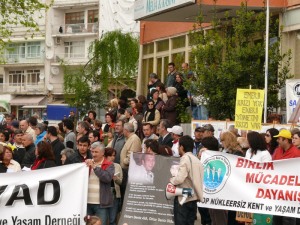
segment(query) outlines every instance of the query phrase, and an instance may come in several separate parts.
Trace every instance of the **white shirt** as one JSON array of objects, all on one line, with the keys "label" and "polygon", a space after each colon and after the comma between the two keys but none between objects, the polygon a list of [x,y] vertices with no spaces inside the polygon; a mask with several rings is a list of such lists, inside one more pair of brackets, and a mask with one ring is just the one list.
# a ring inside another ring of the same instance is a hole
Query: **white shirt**
[{"label": "white shirt", "polygon": [[245,157],[246,159],[250,159],[257,162],[267,162],[272,161],[272,158],[268,150],[260,151],[262,150],[257,150],[256,154],[253,154],[252,156],[252,152],[251,148],[247,150]]}]

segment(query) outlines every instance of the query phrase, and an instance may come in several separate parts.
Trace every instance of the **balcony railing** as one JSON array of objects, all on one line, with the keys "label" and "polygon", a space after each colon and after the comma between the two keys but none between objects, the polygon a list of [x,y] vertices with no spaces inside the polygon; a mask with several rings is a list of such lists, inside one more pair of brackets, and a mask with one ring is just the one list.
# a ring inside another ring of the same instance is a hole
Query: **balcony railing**
[{"label": "balcony railing", "polygon": [[44,53],[40,53],[40,55],[35,55],[37,54],[31,55],[17,54],[13,54],[5,53],[3,57],[5,61],[6,64],[40,64],[44,63],[45,57],[44,58]]},{"label": "balcony railing", "polygon": [[15,94],[30,93],[45,93],[45,89],[44,82],[40,82],[38,83],[1,83],[0,86],[0,92],[3,93],[11,93]]},{"label": "balcony railing", "polygon": [[65,61],[63,62],[74,63],[86,63],[88,60],[84,53],[63,53],[59,54],[55,54],[53,63],[59,63]]},{"label": "balcony railing", "polygon": [[64,35],[73,34],[85,34],[91,33],[95,34],[98,33],[99,28],[99,24],[97,23],[90,23],[84,24],[86,23],[82,23],[80,24],[67,24],[60,26],[53,26],[53,34],[59,35],[60,34]]}]

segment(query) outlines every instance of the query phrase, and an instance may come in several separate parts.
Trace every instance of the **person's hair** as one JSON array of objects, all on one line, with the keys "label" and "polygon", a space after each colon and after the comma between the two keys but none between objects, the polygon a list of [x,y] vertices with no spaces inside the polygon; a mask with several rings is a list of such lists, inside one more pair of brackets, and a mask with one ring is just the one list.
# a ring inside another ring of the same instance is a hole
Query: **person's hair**
[{"label": "person's hair", "polygon": [[125,123],[123,127],[124,127],[124,130],[128,130],[127,131],[132,133],[133,131],[134,133],[134,127],[132,123]]},{"label": "person's hair", "polygon": [[55,136],[55,138],[58,134],[56,127],[52,126],[50,126],[47,128],[47,132],[53,136]]},{"label": "person's hair", "polygon": [[232,151],[241,150],[241,148],[238,142],[237,143],[237,138],[232,132],[228,131],[221,133],[221,141],[223,142],[224,146],[227,150]]},{"label": "person's hair", "polygon": [[98,137],[99,142],[100,140],[100,135],[99,131],[95,130],[88,132],[92,134],[94,138]]},{"label": "person's hair", "polygon": [[171,124],[169,120],[167,119],[162,119],[161,118],[160,123],[165,129],[170,128],[171,128]]},{"label": "person's hair", "polygon": [[69,130],[73,130],[74,126],[74,125],[73,121],[69,119],[65,119],[64,121],[63,119],[63,125]]},{"label": "person's hair", "polygon": [[90,124],[92,120],[90,120],[92,119],[87,116],[86,115],[83,119],[83,122],[88,122]]},{"label": "person's hair", "polygon": [[184,79],[182,73],[178,72],[175,73],[175,79],[177,75],[180,77],[181,81],[180,83],[183,83]]},{"label": "person's hair", "polygon": [[125,114],[125,109],[121,108],[119,108],[118,111],[118,113],[123,114]]},{"label": "person's hair", "polygon": [[147,104],[152,103],[154,104],[154,100],[153,99],[149,99],[147,102]]},{"label": "person's hair", "polygon": [[45,125],[41,123],[39,123],[36,125],[36,129],[37,127],[39,129],[41,133],[45,130]]},{"label": "person's hair", "polygon": [[129,114],[131,117],[133,115],[133,111],[132,108],[126,108],[126,110]]},{"label": "person's hair", "polygon": [[151,78],[158,79],[158,75],[155,73],[150,73],[149,77]]},{"label": "person's hair", "polygon": [[104,151],[105,147],[105,145],[99,142],[96,142],[92,143],[90,148],[93,149],[98,148],[102,151]]},{"label": "person's hair", "polygon": [[85,217],[84,220],[86,223],[86,225],[93,225],[97,222],[100,221],[100,224],[102,224],[102,222],[100,218],[96,216],[91,216],[89,215]]},{"label": "person's hair", "polygon": [[166,92],[166,89],[164,83],[160,82],[158,82],[156,86],[157,87],[159,87],[161,92]]},{"label": "person's hair", "polygon": [[144,143],[146,147],[146,148],[150,148],[154,153],[159,154],[159,144],[157,140],[151,139],[147,139],[147,141],[146,139]]},{"label": "person's hair", "polygon": [[89,112],[88,110],[88,116],[91,112],[92,113],[94,118],[95,120],[97,115],[96,112],[94,110],[90,110]]},{"label": "person's hair", "polygon": [[148,122],[142,124],[144,125],[141,126],[145,127],[143,126],[148,126],[149,124],[151,130],[153,127],[154,126],[150,123],[146,123]]},{"label": "person's hair", "polygon": [[133,98],[129,101],[131,102],[132,101],[136,103],[138,103],[138,100],[135,98]]},{"label": "person's hair", "polygon": [[6,130],[0,130],[0,134],[1,132],[3,134],[5,138],[5,142],[9,141],[10,135],[10,133]]},{"label": "person's hair", "polygon": [[114,120],[114,115],[111,113],[107,113],[106,112],[105,117],[109,116],[113,122]]},{"label": "person's hair", "polygon": [[169,64],[168,62],[168,66],[171,66],[175,67],[175,63],[174,62],[170,62]]},{"label": "person's hair", "polygon": [[28,119],[28,123],[33,126],[36,126],[38,123],[37,118],[32,116]]},{"label": "person's hair", "polygon": [[267,149],[266,143],[263,137],[258,132],[252,131],[247,134],[247,139],[250,147],[253,154],[256,154],[258,150],[259,150],[263,151]]},{"label": "person's hair", "polygon": [[12,149],[10,149],[12,148],[6,145],[3,145],[3,155],[2,159],[0,159],[1,160],[3,160],[5,152],[7,151],[5,150],[11,151],[9,152],[13,153]]},{"label": "person's hair", "polygon": [[[61,123],[58,123],[58,130],[62,133],[64,133],[63,127],[64,123],[63,122],[59,122]],[[72,129],[73,129],[73,128],[72,127]]]},{"label": "person's hair", "polygon": [[96,119],[94,121],[94,126],[97,126],[101,128],[102,126],[102,122],[100,120]]},{"label": "person's hair", "polygon": [[78,143],[88,143],[88,145],[90,145],[90,141],[88,137],[89,136],[84,135],[78,139]]},{"label": "person's hair", "polygon": [[104,156],[106,157],[111,156],[114,154],[116,154],[116,150],[115,149],[110,147],[106,147],[105,150]]},{"label": "person's hair", "polygon": [[54,152],[53,152],[51,144],[47,142],[43,141],[42,141],[37,144],[37,147],[38,151],[37,149],[38,154],[37,158],[40,159],[44,158],[50,160],[55,160]]},{"label": "person's hair", "polygon": [[82,121],[77,124],[84,128],[84,130],[89,131],[90,128],[88,123],[84,121]]},{"label": "person's hair", "polygon": [[21,134],[23,134],[23,131],[21,129],[17,129],[14,131],[14,135]]},{"label": "person's hair", "polygon": [[170,147],[166,145],[159,145],[159,146],[158,154],[161,155],[168,156],[172,156],[173,154],[171,147]]},{"label": "person's hair", "polygon": [[192,138],[188,135],[185,135],[179,138],[179,146],[182,146],[185,153],[186,152],[192,152],[194,147],[194,142]]},{"label": "person's hair", "polygon": [[34,142],[34,139],[32,134],[29,133],[25,134],[22,136],[29,140],[33,142]]},{"label": "person's hair", "polygon": [[143,111],[143,105],[140,103],[136,103],[136,109],[137,113],[142,113]]},{"label": "person's hair", "polygon": [[109,105],[111,108],[118,108],[118,102],[119,102],[117,98],[114,98],[110,100]]},{"label": "person's hair", "polygon": [[118,105],[121,106],[119,107],[125,109],[127,106],[127,102],[125,100],[121,99],[119,99],[118,101]]},{"label": "person's hair", "polygon": [[62,150],[60,154],[61,155],[65,155],[67,159],[68,158],[75,152],[73,149],[69,148],[66,148]]},{"label": "person's hair", "polygon": [[219,150],[219,145],[218,141],[215,137],[211,136],[203,138],[201,142],[202,146],[208,149],[208,150],[217,151]]},{"label": "person's hair", "polygon": [[150,93],[151,98],[153,98],[154,93],[158,93],[160,92],[156,89],[152,89]]},{"label": "person's hair", "polygon": [[269,145],[269,151],[271,155],[273,154],[275,150],[278,146],[278,142],[277,141],[278,137],[273,137],[279,134],[279,131],[275,128],[271,128],[267,130],[266,133],[269,132],[271,136],[271,141]]},{"label": "person's hair", "polygon": [[147,100],[145,96],[143,95],[139,95],[138,98],[139,102],[143,104],[147,102]]}]

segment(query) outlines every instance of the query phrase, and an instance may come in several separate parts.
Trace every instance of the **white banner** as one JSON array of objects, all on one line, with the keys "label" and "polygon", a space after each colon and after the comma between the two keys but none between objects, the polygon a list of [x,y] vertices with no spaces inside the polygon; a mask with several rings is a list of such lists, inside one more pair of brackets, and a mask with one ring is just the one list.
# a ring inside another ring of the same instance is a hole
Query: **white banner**
[{"label": "white banner", "polygon": [[298,100],[300,96],[300,79],[289,79],[287,80],[286,81],[286,116],[287,116],[286,120],[287,122],[290,118],[297,104]]},{"label": "white banner", "polygon": [[85,164],[74,164],[70,165],[62,166],[51,168],[32,171],[11,173],[0,174],[0,225],[9,225],[28,224],[41,225],[70,224],[74,225],[85,224],[83,219],[86,214],[87,203],[88,169]]},{"label": "white banner", "polygon": [[204,194],[205,202],[198,205],[203,207],[221,209],[240,211],[255,213],[267,214],[294,217],[300,218],[300,207],[299,203],[300,199],[300,180],[299,159],[292,159],[263,163],[259,163],[248,160],[244,158],[220,152],[208,151],[204,151],[201,158],[204,168]]}]

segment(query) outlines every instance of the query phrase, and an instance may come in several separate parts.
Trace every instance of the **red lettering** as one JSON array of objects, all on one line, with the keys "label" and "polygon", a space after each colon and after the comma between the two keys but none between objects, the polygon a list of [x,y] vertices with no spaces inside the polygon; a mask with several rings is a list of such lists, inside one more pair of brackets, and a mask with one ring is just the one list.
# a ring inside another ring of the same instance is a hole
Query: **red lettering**
[{"label": "red lettering", "polygon": [[279,182],[279,185],[284,185],[287,181],[287,176],[283,175],[282,175]]},{"label": "red lettering", "polygon": [[287,185],[294,185],[295,180],[295,176],[289,176],[288,180]]},{"label": "red lettering", "polygon": [[243,164],[245,160],[242,158],[238,158],[237,162],[236,167],[243,167]]},{"label": "red lettering", "polygon": [[[270,174],[265,175],[264,179],[263,179],[263,182],[264,184],[269,184],[270,181],[270,179],[267,178],[271,178],[272,176]],[[268,180],[267,180],[268,179]]]},{"label": "red lettering", "polygon": [[260,188],[258,188],[256,196],[256,198],[264,198],[264,190]]}]

